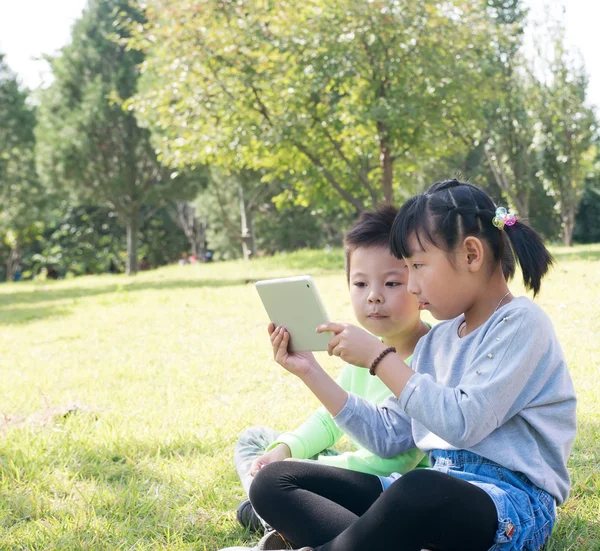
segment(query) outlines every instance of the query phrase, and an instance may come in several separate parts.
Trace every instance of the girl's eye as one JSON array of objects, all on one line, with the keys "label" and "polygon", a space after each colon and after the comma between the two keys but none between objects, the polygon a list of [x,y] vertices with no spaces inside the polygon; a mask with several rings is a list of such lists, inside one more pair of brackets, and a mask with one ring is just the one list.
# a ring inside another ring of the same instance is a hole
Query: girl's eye
[{"label": "girl's eye", "polygon": [[367,285],[363,282],[356,282],[353,284],[357,287],[362,288],[366,286]]},{"label": "girl's eye", "polygon": [[424,264],[417,263],[413,263],[413,268],[416,270],[420,269],[423,265]]},{"label": "girl's eye", "polygon": [[399,282],[386,282],[385,286],[386,285],[388,287],[396,287],[402,284]]}]

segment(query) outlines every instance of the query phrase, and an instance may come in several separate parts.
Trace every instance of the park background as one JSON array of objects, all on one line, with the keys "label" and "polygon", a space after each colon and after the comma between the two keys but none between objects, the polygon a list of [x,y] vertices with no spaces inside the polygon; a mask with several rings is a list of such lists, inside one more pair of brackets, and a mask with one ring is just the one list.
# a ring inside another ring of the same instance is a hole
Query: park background
[{"label": "park background", "polygon": [[[61,51],[46,57],[52,78],[36,89],[28,89],[0,54],[0,277],[10,283],[0,287],[0,389],[0,549],[212,549],[252,539],[235,524],[234,510],[242,494],[233,472],[232,453],[236,436],[251,423],[290,429],[317,405],[299,383],[270,361],[263,312],[252,283],[260,278],[313,274],[332,318],[352,321],[340,247],[343,233],[359,212],[388,200],[398,204],[437,180],[456,176],[477,184],[536,228],[551,244],[557,263],[538,301],[553,318],[579,393],[580,433],[570,463],[574,494],[563,508],[549,550],[600,549],[600,410],[597,405],[600,308],[600,181],[600,145],[597,108],[588,100],[589,77],[581,56],[565,39],[564,14],[559,3],[550,3],[542,23],[530,24],[525,3],[518,0],[386,1],[305,1],[158,0],[154,1],[90,0]],[[325,355],[322,362],[335,375],[342,366]]]}]

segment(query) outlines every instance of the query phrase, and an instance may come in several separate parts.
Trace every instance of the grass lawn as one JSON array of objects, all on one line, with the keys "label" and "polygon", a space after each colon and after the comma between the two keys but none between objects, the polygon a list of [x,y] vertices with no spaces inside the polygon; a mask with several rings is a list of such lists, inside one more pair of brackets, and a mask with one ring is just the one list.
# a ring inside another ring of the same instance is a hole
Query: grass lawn
[{"label": "grass lawn", "polygon": [[[318,405],[301,383],[272,361],[266,331],[267,319],[252,282],[260,278],[313,274],[332,319],[353,321],[340,250],[330,252],[306,251],[253,261],[169,267],[135,276],[89,276],[73,280],[0,285],[0,550],[207,550],[254,541],[235,522],[235,509],[243,494],[231,463],[236,436],[249,425],[264,424],[284,430],[293,428]],[[545,284],[538,302],[551,315],[567,357],[579,396],[579,434],[570,462],[573,485],[570,500],[559,510],[560,520],[548,550],[600,550],[600,294],[600,245],[554,250],[558,263]],[[334,376],[341,369],[340,361],[319,353],[323,364]],[[523,293],[519,283],[512,290]]]}]

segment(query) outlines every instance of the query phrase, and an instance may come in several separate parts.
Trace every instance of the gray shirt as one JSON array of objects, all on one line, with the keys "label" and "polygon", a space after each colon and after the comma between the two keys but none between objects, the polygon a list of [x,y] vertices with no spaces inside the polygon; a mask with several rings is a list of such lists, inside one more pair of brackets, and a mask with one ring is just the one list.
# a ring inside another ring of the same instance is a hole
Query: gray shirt
[{"label": "gray shirt", "polygon": [[466,449],[526,476],[536,485],[554,496],[560,505],[567,497],[571,486],[566,464],[576,433],[576,399],[574,389],[562,351],[549,318],[538,306],[525,297],[518,297],[498,310],[481,326],[461,339],[457,333],[464,316],[437,324],[417,344],[411,365],[415,372],[398,398],[392,396],[378,406],[350,393],[345,406],[334,419],[340,428],[362,443],[365,448],[382,457],[394,456],[416,446],[426,453],[436,449]]}]

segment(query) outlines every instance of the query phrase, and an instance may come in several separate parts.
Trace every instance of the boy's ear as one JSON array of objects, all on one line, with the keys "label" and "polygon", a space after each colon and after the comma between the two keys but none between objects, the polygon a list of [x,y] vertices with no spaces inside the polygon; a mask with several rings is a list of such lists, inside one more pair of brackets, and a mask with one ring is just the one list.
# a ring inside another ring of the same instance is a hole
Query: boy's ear
[{"label": "boy's ear", "polygon": [[484,259],[484,253],[485,249],[481,240],[473,236],[469,236],[464,239],[463,244],[462,256],[468,271],[474,273],[479,271],[483,265]]}]

